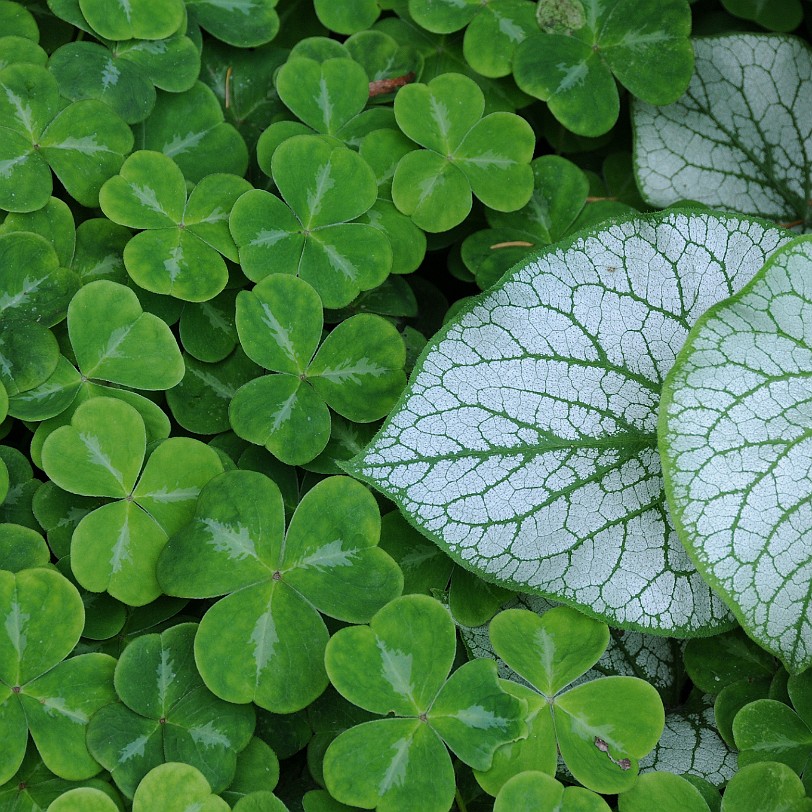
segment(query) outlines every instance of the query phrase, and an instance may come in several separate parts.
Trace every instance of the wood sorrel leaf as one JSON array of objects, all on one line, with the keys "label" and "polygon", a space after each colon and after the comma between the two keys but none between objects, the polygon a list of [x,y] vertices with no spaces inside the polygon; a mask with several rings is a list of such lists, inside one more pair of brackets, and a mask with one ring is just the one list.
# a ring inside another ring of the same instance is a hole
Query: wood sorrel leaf
[{"label": "wood sorrel leaf", "polygon": [[187,812],[190,808],[202,812],[229,812],[229,805],[221,798],[212,794],[212,788],[202,773],[193,766],[186,763],[176,762],[168,762],[154,768],[146,775],[138,786],[133,797],[133,812],[151,812],[159,809],[163,812]]},{"label": "wood sorrel leaf", "polygon": [[98,789],[91,787],[76,787],[65,792],[57,797],[47,808],[48,812],[116,812],[119,808],[109,795]]},{"label": "wood sorrel leaf", "polygon": [[786,765],[775,762],[765,762],[746,766],[733,777],[726,788],[722,801],[721,812],[749,812],[755,808],[765,812],[807,812],[810,808],[804,786],[799,778]]},{"label": "wood sorrel leaf", "polygon": [[79,6],[83,15],[94,31],[104,39],[115,40],[143,39],[154,40],[162,39],[171,36],[184,22],[184,8],[182,0],[134,0],[131,4],[130,0],[79,0]]},{"label": "wood sorrel leaf", "polygon": [[[110,772],[122,792],[131,797],[141,779],[153,768],[164,762],[183,761],[199,769],[216,792],[225,789],[235,777],[237,753],[247,746],[256,721],[251,706],[237,706],[216,698],[205,687],[195,666],[193,647],[197,624],[183,623],[172,627],[161,634],[142,635],[129,644],[120,657],[115,669],[114,683],[120,701],[107,707],[93,719],[88,730],[88,744],[95,757]],[[146,747],[147,739],[155,739],[157,746]]]},{"label": "wood sorrel leaf", "polygon": [[797,220],[807,228],[812,220],[812,208],[808,202],[812,164],[812,53],[805,43],[792,37],[736,34],[695,40],[696,72],[684,97],[668,107],[653,107],[639,102],[634,105],[636,173],[643,197],[655,206],[666,206],[687,197],[711,206],[792,222]]},{"label": "wood sorrel leaf", "polygon": [[159,565],[161,584],[169,594],[213,597],[233,592],[206,612],[196,640],[196,659],[205,682],[214,693],[230,702],[254,702],[270,710],[286,713],[301,709],[314,700],[326,687],[323,659],[328,633],[319,612],[353,622],[364,622],[381,606],[401,591],[402,579],[394,561],[377,548],[380,519],[374,500],[363,486],[343,476],[320,481],[300,502],[284,539],[284,512],[280,490],[269,478],[252,471],[231,471],[215,479],[202,490],[194,520],[170,539]]},{"label": "wood sorrel leaf", "polygon": [[812,237],[803,237],[775,253],[745,288],[704,315],[692,331],[665,383],[661,408],[661,446],[668,499],[682,542],[709,582],[725,597],[748,634],[783,661],[790,672],[797,673],[812,665],[812,621],[807,610],[811,596],[812,561],[804,533],[812,484],[808,435],[808,379],[812,371],[812,287]]},{"label": "wood sorrel leaf", "polygon": [[516,269],[441,330],[422,357],[408,389],[371,445],[346,468],[396,501],[407,517],[463,566],[501,584],[558,598],[616,626],[689,635],[727,628],[733,621],[725,605],[712,594],[681,546],[667,514],[656,445],[657,410],[662,382],[693,323],[704,310],[748,281],[772,251],[787,240],[787,232],[737,217],[672,212],[603,226],[543,252]]},{"label": "wood sorrel leaf", "polygon": [[506,783],[497,795],[493,812],[609,812],[610,807],[599,795],[581,787],[572,786],[566,787],[551,776],[535,770],[529,770],[515,776]]},{"label": "wood sorrel leaf", "polygon": [[278,14],[275,10],[278,0],[215,0],[188,0],[187,7],[202,27],[218,39],[240,48],[249,48],[265,44],[274,38],[278,32],[280,23]]},{"label": "wood sorrel leaf", "polygon": [[125,286],[108,280],[98,280],[84,285],[72,299],[68,309],[68,331],[80,371],[86,377],[140,389],[152,390],[169,389],[183,378],[184,366],[175,338],[167,324],[153,314],[144,312],[134,292]]},{"label": "wood sorrel leaf", "polygon": [[710,809],[698,789],[681,776],[664,771],[640,776],[634,787],[620,795],[618,802],[619,812],[648,812],[652,809],[657,809],[663,812],[710,812]]},{"label": "wood sorrel leaf", "polygon": [[[324,658],[331,682],[342,695],[360,707],[382,715],[389,712],[408,718],[376,720],[348,729],[335,739],[324,756],[324,778],[331,794],[344,803],[397,810],[409,808],[406,799],[420,793],[421,809],[447,809],[454,784],[447,778],[452,768],[446,745],[464,762],[481,770],[490,768],[495,751],[502,745],[526,735],[526,702],[500,689],[494,663],[480,660],[464,664],[447,679],[455,654],[455,626],[447,610],[436,600],[424,595],[406,595],[389,602],[371,618],[369,625],[341,629],[331,637]],[[347,755],[360,749],[366,754],[362,761]],[[348,760],[359,765],[347,770]]]}]

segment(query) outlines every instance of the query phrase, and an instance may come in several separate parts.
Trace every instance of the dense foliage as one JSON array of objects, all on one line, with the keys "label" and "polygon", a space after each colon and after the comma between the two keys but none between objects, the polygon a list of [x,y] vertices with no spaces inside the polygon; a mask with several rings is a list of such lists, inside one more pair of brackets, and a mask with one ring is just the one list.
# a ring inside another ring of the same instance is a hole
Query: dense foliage
[{"label": "dense foliage", "polygon": [[394,812],[801,812],[812,809],[812,410],[812,114],[809,0],[66,0],[0,0],[0,812],[339,812],[356,808]]}]

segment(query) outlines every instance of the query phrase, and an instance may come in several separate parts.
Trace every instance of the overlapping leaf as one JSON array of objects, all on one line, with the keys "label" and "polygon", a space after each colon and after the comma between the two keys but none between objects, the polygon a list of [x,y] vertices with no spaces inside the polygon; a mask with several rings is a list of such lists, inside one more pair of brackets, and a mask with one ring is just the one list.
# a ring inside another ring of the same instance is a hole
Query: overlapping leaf
[{"label": "overlapping leaf", "polygon": [[79,101],[66,106],[60,101],[57,81],[43,66],[19,64],[0,70],[0,127],[5,132],[0,148],[0,209],[24,212],[39,209],[47,203],[53,189],[52,169],[70,195],[83,205],[93,207],[97,205],[100,186],[119,169],[124,157],[133,147],[133,135],[127,124],[106,105],[94,100]]},{"label": "overlapping leaf", "polygon": [[6,781],[19,769],[25,754],[29,731],[46,766],[61,778],[75,780],[90,778],[99,772],[100,767],[87,750],[85,738],[89,718],[95,711],[113,700],[112,672],[116,662],[105,654],[90,654],[64,659],[73,649],[82,631],[84,613],[78,592],[64,577],[49,568],[26,569],[16,574],[0,569],[0,611],[4,619],[0,637],[0,735],[4,744],[0,753],[0,784]]},{"label": "overlapping leaf", "polygon": [[270,275],[250,292],[244,291],[238,295],[236,322],[242,345],[251,359],[277,374],[256,378],[243,385],[235,394],[228,411],[231,423],[239,437],[264,446],[283,462],[297,464],[308,463],[324,450],[330,436],[331,420],[328,407],[350,420],[368,422],[381,418],[389,411],[405,383],[403,368],[405,353],[402,338],[390,323],[375,315],[356,315],[338,325],[319,346],[323,325],[321,305],[316,291],[301,279],[285,275]]},{"label": "overlapping leaf", "polygon": [[668,498],[683,543],[710,582],[725,596],[745,629],[764,647],[780,658],[791,672],[800,672],[812,664],[812,626],[808,611],[812,563],[804,537],[812,484],[808,443],[808,380],[811,373],[812,298],[808,281],[812,272],[812,238],[804,237],[775,253],[745,289],[707,312],[692,331],[665,385],[661,410],[661,446]]},{"label": "overlapping leaf", "polygon": [[324,658],[332,683],[343,696],[370,712],[382,715],[394,712],[395,717],[360,724],[339,735],[325,754],[324,773],[329,792],[339,801],[356,806],[407,810],[416,796],[426,811],[447,810],[454,796],[454,773],[446,745],[465,763],[480,769],[488,769],[498,746],[525,735],[524,702],[500,689],[493,663],[477,661],[463,665],[448,677],[455,653],[454,625],[447,611],[434,599],[420,595],[408,595],[392,601],[372,617],[369,625],[343,629],[332,636]]},{"label": "overlapping leaf", "polygon": [[277,486],[264,475],[248,471],[230,471],[213,480],[201,493],[194,520],[170,540],[158,566],[161,585],[167,594],[194,597],[226,596],[205,613],[195,643],[195,657],[206,685],[218,696],[231,702],[255,704],[283,714],[304,708],[327,687],[322,655],[329,635],[319,612],[351,622],[364,622],[381,606],[400,592],[403,577],[392,559],[377,547],[380,518],[373,498],[362,485],[342,476],[323,480],[308,492],[298,506],[285,535],[282,498]]},{"label": "overlapping leaf", "polygon": [[699,201],[707,205],[799,224],[807,228],[812,220],[809,191],[812,174],[812,54],[807,44],[790,37],[747,34],[696,39],[696,72],[685,95],[668,107],[657,108],[638,103],[634,105],[636,173],[642,194],[652,205],[665,206],[685,198]]},{"label": "overlapping leaf", "polygon": [[273,176],[283,200],[261,189],[246,193],[234,204],[229,226],[239,249],[240,262],[246,275],[257,283],[270,273],[297,274],[316,289],[325,307],[344,307],[362,291],[375,287],[384,281],[392,265],[392,250],[386,236],[372,226],[354,221],[376,202],[377,188],[373,172],[361,157],[343,146],[333,146],[317,136],[302,135],[288,139],[273,153]]},{"label": "overlapping leaf", "polygon": [[773,250],[788,239],[785,233],[753,221],[706,214],[670,213],[618,222],[551,248],[520,266],[444,328],[433,341],[407,391],[372,444],[348,469],[396,500],[409,518],[465,567],[506,585],[555,597],[622,627],[688,634],[730,627],[731,615],[697,573],[676,536],[667,513],[656,444],[657,409],[662,382],[693,323],[705,309],[747,282]]},{"label": "overlapping leaf", "polygon": [[485,97],[475,82],[460,74],[447,74],[435,78],[428,84],[410,84],[400,90],[396,97],[394,110],[398,125],[405,134],[424,148],[407,153],[399,162],[393,179],[392,194],[395,205],[425,231],[438,232],[450,229],[464,220],[472,207],[472,193],[486,205],[501,212],[515,210],[526,204],[532,192],[533,178],[529,163],[532,157],[535,140],[532,130],[524,119],[509,113],[494,113],[484,116]]},{"label": "overlapping leaf", "polygon": [[215,697],[205,686],[195,666],[193,648],[197,624],[186,623],[174,626],[161,634],[143,635],[132,642],[122,654],[116,666],[114,681],[119,700],[101,709],[92,719],[87,734],[88,747],[100,764],[109,770],[116,784],[127,797],[132,797],[142,778],[155,767],[166,762],[183,762],[197,768],[216,792],[221,792],[233,781],[236,772],[237,754],[247,746],[254,728],[255,719],[252,707],[233,705]]},{"label": "overlapping leaf", "polygon": [[236,175],[216,174],[205,177],[187,197],[185,179],[177,165],[162,153],[138,150],[125,161],[119,174],[107,181],[100,194],[100,204],[105,214],[116,223],[143,231],[128,242],[124,250],[124,262],[130,276],[144,289],[194,302],[205,301],[219,294],[228,282],[228,272],[223,256],[236,261],[237,251],[228,228],[228,217],[235,202],[251,185]]},{"label": "overlapping leaf", "polygon": [[50,478],[60,487],[72,493],[118,499],[87,514],[76,527],[71,541],[71,563],[74,574],[81,585],[94,592],[106,591],[123,602],[136,606],[148,603],[160,595],[155,573],[157,559],[169,536],[191,519],[202,485],[223,470],[221,460],[214,450],[196,440],[180,437],[168,439],[154,450],[141,471],[146,451],[146,433],[143,419],[133,407],[121,400],[97,396],[81,404],[74,413],[70,424],[56,429],[42,445],[42,463]]}]

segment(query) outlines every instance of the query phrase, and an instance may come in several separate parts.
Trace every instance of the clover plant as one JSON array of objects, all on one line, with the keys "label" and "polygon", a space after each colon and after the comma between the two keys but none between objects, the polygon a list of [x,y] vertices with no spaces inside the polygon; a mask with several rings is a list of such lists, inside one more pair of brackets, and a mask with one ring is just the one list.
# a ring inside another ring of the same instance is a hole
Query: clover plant
[{"label": "clover plant", "polygon": [[812,337],[812,4],[801,0],[0,0],[0,812],[339,812],[352,809],[436,812],[800,812],[812,809],[809,396]]}]

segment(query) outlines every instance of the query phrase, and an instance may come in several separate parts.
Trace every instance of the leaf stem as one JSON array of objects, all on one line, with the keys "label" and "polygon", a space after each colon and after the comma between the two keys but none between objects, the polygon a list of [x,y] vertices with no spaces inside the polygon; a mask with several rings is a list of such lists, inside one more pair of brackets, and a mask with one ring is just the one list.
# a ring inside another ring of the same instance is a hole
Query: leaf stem
[{"label": "leaf stem", "polygon": [[455,791],[455,801],[458,808],[459,812],[467,812],[467,808],[463,800],[458,786]]},{"label": "leaf stem", "polygon": [[374,80],[369,83],[369,97],[371,98],[393,92],[399,88],[414,81],[415,75],[412,71],[404,75],[387,79]]},{"label": "leaf stem", "polygon": [[531,242],[520,240],[516,240],[514,241],[508,241],[496,243],[490,246],[490,250],[500,249],[510,247],[532,247],[535,245]]}]

